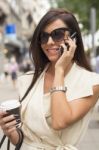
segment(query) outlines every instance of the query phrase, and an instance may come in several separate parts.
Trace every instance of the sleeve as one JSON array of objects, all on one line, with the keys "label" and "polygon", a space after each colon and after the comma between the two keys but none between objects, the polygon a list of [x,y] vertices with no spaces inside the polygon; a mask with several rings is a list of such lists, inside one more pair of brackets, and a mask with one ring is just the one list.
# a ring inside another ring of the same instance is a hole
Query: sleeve
[{"label": "sleeve", "polygon": [[95,73],[93,73],[91,78],[92,78],[91,84],[93,85],[91,86],[98,85],[99,85],[99,74]]},{"label": "sleeve", "polygon": [[73,80],[75,80],[74,83],[72,79],[71,82],[72,83],[67,86],[67,92],[66,94],[68,101],[72,101],[73,100],[78,99],[89,96],[93,95],[93,86],[95,85],[99,85],[99,74],[98,74],[91,72],[86,72],[81,74],[80,73],[79,77],[75,76],[77,77]]}]

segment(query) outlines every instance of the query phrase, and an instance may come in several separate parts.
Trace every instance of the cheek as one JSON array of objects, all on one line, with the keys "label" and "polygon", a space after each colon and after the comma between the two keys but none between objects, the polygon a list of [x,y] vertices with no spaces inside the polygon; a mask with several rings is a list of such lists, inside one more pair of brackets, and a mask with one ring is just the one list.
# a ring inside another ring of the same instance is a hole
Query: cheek
[{"label": "cheek", "polygon": [[41,45],[42,50],[45,51],[46,46],[45,45]]},{"label": "cheek", "polygon": [[65,34],[65,38],[66,40],[69,36],[70,38],[70,33],[68,32],[66,32]]}]

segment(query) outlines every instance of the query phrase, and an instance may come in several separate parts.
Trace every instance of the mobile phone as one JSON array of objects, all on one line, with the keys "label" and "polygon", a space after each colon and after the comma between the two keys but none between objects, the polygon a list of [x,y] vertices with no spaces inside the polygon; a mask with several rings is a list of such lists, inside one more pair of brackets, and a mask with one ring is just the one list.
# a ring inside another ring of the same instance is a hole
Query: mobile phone
[{"label": "mobile phone", "polygon": [[[73,39],[76,38],[76,34],[78,33],[75,32],[70,36],[72,40]],[[59,50],[61,51],[61,55],[63,53],[64,49],[63,45],[62,47],[61,45]],[[65,43],[64,44],[67,48],[68,51],[69,47],[68,43],[63,42]]]},{"label": "mobile phone", "polygon": [[77,33],[75,32],[70,36],[72,40],[73,39],[75,38]]}]

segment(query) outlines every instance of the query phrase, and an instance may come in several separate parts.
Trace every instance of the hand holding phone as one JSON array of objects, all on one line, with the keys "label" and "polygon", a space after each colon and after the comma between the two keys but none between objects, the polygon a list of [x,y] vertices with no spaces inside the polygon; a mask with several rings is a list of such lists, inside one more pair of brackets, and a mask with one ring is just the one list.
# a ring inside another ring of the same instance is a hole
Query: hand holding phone
[{"label": "hand holding phone", "polygon": [[67,46],[65,42],[64,44],[61,45],[59,49],[61,53],[61,56],[64,50],[67,50]]},{"label": "hand holding phone", "polygon": [[[59,49],[61,51],[61,55],[63,53],[64,49],[69,50],[69,47],[68,43],[64,42],[64,45],[61,45]],[[75,32],[70,36],[72,40],[75,38],[76,38],[76,34],[78,33]]]}]

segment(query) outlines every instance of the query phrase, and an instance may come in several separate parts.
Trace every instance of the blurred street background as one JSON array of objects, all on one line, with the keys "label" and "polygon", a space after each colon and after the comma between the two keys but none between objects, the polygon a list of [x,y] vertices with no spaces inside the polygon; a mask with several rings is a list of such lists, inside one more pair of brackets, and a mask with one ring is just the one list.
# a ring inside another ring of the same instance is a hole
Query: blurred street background
[{"label": "blurred street background", "polygon": [[[84,1],[76,0],[71,1],[69,0],[15,0],[0,0],[0,102],[10,99],[18,99],[17,77],[21,74],[30,70],[33,70],[34,68],[29,58],[29,54],[28,51],[30,42],[35,28],[42,16],[51,8],[55,8],[59,7],[67,9],[73,12],[78,21],[81,31],[84,44],[84,48],[88,59],[92,67],[95,72],[99,73],[99,16],[99,0],[82,0]],[[79,150],[99,150],[99,101],[94,109],[94,113],[89,125],[88,130],[83,141],[81,142],[79,146],[78,145]],[[4,147],[4,144],[1,150],[6,150],[6,144]],[[2,136],[2,131],[0,131],[0,140]],[[13,146],[11,150],[14,150]]]}]

